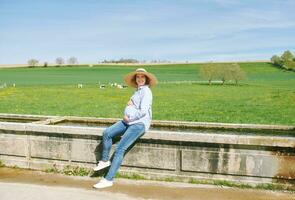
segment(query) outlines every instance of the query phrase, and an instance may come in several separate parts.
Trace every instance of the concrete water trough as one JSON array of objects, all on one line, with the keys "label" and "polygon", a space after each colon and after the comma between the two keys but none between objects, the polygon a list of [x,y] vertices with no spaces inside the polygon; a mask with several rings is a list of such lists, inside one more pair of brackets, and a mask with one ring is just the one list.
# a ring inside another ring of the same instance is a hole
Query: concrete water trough
[{"label": "concrete water trough", "polygon": [[[291,136],[295,136],[295,129],[291,126],[264,125],[254,124],[235,124],[225,123],[195,122],[175,121],[153,120],[151,125],[150,130],[167,131],[188,132],[192,132],[228,134],[254,135],[265,135],[269,136],[272,135]],[[106,128],[121,119],[109,118],[102,118],[84,117],[80,117],[68,116],[66,117],[59,117],[54,120],[45,121],[46,124],[51,125],[73,126],[82,127],[102,127]]]},{"label": "concrete water trough", "polygon": [[42,120],[46,120],[47,118],[40,116],[24,115],[26,116],[22,115],[5,114],[0,114],[0,122],[16,122],[25,123],[29,123]]},{"label": "concrete water trough", "polygon": [[[148,178],[171,178],[177,180],[225,180],[243,183],[255,184],[264,183],[276,183],[295,186],[295,126],[236,124],[193,122],[164,121],[154,120],[150,130],[137,142],[133,148],[126,153],[120,172],[130,174],[138,174]],[[3,120],[0,123],[0,159],[5,165],[36,169],[49,169],[53,167],[62,168],[68,165],[90,168],[100,159],[102,134],[105,128],[120,119],[93,118],[87,117],[22,115],[0,114],[1,119],[10,117],[7,121]],[[17,121],[22,118],[32,121]],[[111,153],[113,153],[116,145],[114,145]],[[14,117],[16,121],[11,121]]]}]

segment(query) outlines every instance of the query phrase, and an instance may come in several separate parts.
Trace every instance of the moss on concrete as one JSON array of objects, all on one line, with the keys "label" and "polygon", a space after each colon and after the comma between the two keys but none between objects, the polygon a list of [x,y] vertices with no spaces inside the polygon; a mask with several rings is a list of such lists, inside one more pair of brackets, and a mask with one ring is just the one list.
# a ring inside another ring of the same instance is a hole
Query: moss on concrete
[{"label": "moss on concrete", "polygon": [[5,167],[5,165],[1,159],[0,162],[0,167]]}]

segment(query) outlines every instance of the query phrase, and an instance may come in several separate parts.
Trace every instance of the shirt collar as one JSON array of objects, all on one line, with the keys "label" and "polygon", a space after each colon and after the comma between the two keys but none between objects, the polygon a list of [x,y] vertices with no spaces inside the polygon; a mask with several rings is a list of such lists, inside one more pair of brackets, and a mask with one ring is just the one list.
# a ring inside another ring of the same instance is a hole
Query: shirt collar
[{"label": "shirt collar", "polygon": [[139,87],[138,86],[137,90],[140,90],[145,87],[148,87],[148,85],[144,85]]}]

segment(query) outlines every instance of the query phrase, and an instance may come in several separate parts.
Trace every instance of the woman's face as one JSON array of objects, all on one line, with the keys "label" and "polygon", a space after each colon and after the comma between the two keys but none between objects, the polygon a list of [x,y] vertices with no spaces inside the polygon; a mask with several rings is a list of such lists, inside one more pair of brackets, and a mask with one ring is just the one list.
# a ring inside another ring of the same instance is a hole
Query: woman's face
[{"label": "woman's face", "polygon": [[146,78],[144,74],[137,74],[136,77],[136,82],[138,87],[144,85],[145,85],[146,79]]}]

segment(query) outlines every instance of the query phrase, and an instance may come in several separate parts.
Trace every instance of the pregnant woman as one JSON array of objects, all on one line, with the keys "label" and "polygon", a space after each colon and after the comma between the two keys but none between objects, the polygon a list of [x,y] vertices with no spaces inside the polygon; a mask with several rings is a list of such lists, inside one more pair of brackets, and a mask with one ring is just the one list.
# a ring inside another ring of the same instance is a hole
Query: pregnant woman
[{"label": "pregnant woman", "polygon": [[[111,166],[106,176],[101,179],[97,184],[93,185],[94,188],[104,188],[109,187],[113,185],[113,178],[118,170],[121,164],[126,150],[139,138],[149,129],[152,117],[152,93],[150,89],[153,86],[157,83],[157,79],[153,74],[149,73],[143,68],[139,68],[134,72],[127,74],[124,78],[125,83],[130,86],[136,88],[134,93],[130,99],[124,111],[124,115],[123,120],[121,120],[106,129],[103,133],[103,138],[102,145],[103,143],[102,157],[93,171],[98,171],[105,168]],[[116,148],[112,162],[110,162],[109,157],[110,152],[112,145],[112,139],[117,136],[122,136],[121,139]]]}]

